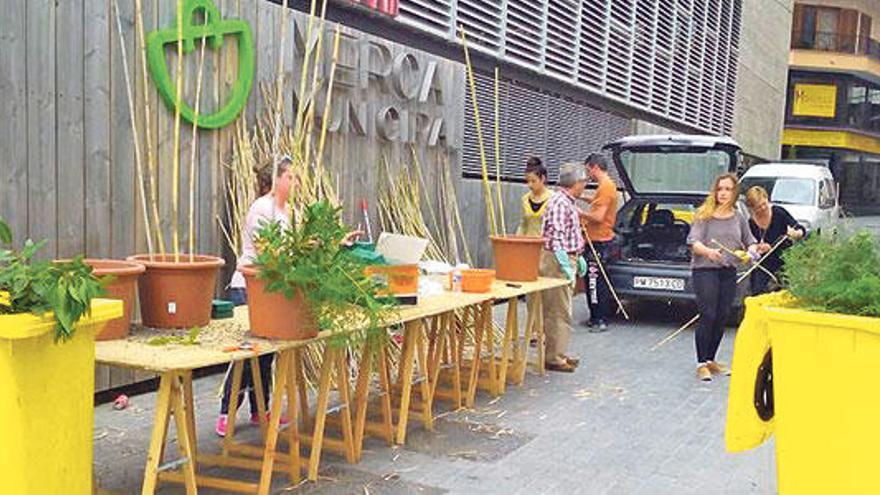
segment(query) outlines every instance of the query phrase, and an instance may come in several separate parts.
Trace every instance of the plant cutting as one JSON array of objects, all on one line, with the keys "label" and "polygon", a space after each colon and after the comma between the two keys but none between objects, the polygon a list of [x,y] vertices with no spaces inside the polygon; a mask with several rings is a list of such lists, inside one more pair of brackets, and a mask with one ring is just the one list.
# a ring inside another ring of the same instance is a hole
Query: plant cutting
[{"label": "plant cutting", "polygon": [[[44,243],[26,241],[20,250],[0,248],[0,438],[4,438],[4,446],[0,451],[0,476],[5,493],[90,493],[92,480],[94,367],[95,337],[107,321],[122,317],[122,302],[94,298],[102,293],[101,282],[81,259],[60,263],[36,260],[35,255]],[[8,227],[0,219],[0,246],[13,241]]]},{"label": "plant cutting", "polygon": [[880,246],[875,236],[866,230],[853,233],[831,233],[814,234],[783,253],[782,281],[788,290],[746,299],[746,315],[736,337],[728,407],[726,439],[728,451],[743,451],[757,446],[774,434],[779,493],[800,493],[857,492],[867,486],[878,486],[880,476],[871,460],[880,436],[880,428],[874,414],[880,403],[873,391],[880,368]]},{"label": "plant cutting", "polygon": [[292,222],[292,228],[287,228],[276,222],[265,225],[258,233],[256,243],[258,251],[253,267],[245,272],[250,300],[249,309],[252,330],[255,334],[272,338],[304,339],[312,337],[320,331],[337,332],[331,339],[348,345],[354,334],[349,331],[358,327],[371,331],[378,331],[390,315],[395,304],[393,298],[380,295],[381,286],[366,274],[367,263],[341,244],[349,231],[340,220],[341,208],[333,205],[326,199],[305,207],[302,223]]}]

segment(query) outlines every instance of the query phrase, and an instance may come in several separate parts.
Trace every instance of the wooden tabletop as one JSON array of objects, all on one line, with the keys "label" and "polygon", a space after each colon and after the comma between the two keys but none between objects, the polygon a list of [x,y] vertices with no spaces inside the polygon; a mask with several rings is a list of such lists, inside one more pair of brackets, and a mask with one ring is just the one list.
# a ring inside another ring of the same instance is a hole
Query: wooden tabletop
[{"label": "wooden tabletop", "polygon": [[[198,334],[199,345],[183,345],[179,344],[151,345],[148,340],[158,334],[153,330],[134,330],[127,339],[96,342],[96,362],[103,364],[159,372],[194,369],[216,365],[255,356],[309,345],[324,339],[335,332],[324,331],[313,339],[292,341],[266,340],[250,336],[247,306],[235,307],[234,318],[213,321]],[[514,282],[520,287],[511,287],[502,281],[495,281],[492,291],[485,293],[458,293],[445,291],[440,294],[421,297],[418,305],[398,307],[386,325],[390,326],[442,314],[469,306],[493,300],[504,300],[565,285],[567,281],[560,279],[541,278],[534,282]],[[257,349],[251,351],[223,351],[244,341],[252,343]],[[358,331],[357,327],[346,331]]]}]

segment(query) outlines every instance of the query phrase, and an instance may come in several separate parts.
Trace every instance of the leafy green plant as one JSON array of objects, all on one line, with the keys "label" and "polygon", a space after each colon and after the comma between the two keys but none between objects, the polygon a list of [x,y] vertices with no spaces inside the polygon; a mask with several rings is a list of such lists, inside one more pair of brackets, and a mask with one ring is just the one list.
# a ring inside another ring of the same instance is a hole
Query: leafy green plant
[{"label": "leafy green plant", "polygon": [[188,346],[199,345],[198,338],[202,330],[200,327],[194,327],[189,330],[186,336],[167,336],[155,337],[149,340],[146,344],[153,346],[161,346],[174,344]]},{"label": "leafy green plant", "polygon": [[[37,252],[45,245],[45,241],[37,243],[27,240],[19,252],[8,249],[0,249],[0,309],[0,315],[26,313],[43,314],[51,311],[56,322],[55,340],[66,340],[73,336],[75,325],[82,316],[89,313],[92,299],[104,293],[102,283],[92,274],[92,268],[84,263],[81,256],[69,262],[57,263],[33,259]],[[13,238],[7,225],[0,219],[0,243],[9,244]]]},{"label": "leafy green plant", "polygon": [[[389,315],[396,301],[392,298],[379,295],[382,287],[365,273],[366,262],[341,245],[348,232],[340,218],[341,208],[335,207],[326,199],[306,207],[302,224],[291,222],[293,228],[288,228],[276,222],[267,224],[258,232],[256,242],[258,253],[254,264],[260,269],[258,277],[266,282],[267,291],[283,293],[286,298],[292,299],[297,291],[301,292],[309,305],[320,330],[334,330],[351,327],[353,322],[364,321],[368,330],[378,330]],[[340,334],[344,341],[350,334]]]},{"label": "leafy green plant", "polygon": [[799,307],[817,311],[866,316],[880,317],[880,246],[874,235],[865,230],[849,234],[830,234],[814,235],[783,253],[784,265],[783,279],[789,291],[795,298]]}]

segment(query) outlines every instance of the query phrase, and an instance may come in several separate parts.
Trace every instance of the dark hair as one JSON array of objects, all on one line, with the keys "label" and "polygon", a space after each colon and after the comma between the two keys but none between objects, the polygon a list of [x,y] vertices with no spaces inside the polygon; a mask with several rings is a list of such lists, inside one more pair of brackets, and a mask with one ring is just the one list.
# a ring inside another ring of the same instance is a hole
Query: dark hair
[{"label": "dark hair", "polygon": [[527,159],[526,163],[525,174],[533,173],[534,174],[541,178],[546,179],[547,175],[547,170],[542,164],[541,159],[535,156],[532,156]]},{"label": "dark hair", "polygon": [[[272,175],[273,169],[271,158],[264,162],[253,167],[253,170],[256,175],[256,188],[258,196],[262,196],[271,192],[273,184],[273,179]],[[281,157],[278,161],[276,178],[286,173],[292,163],[289,157]]]},{"label": "dark hair", "polygon": [[608,171],[608,163],[606,158],[603,154],[599,153],[591,153],[586,159],[584,163],[588,166],[596,166],[600,169],[604,171]]}]

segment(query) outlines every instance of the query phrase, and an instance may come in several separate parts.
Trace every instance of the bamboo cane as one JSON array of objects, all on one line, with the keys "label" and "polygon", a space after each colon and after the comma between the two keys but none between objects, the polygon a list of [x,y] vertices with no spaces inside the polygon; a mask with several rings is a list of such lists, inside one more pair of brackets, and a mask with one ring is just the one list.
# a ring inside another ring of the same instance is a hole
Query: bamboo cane
[{"label": "bamboo cane", "polygon": [[[156,239],[160,255],[164,255],[166,251],[164,234],[161,225],[158,207],[157,165],[153,147],[151,118],[150,87],[145,59],[146,55],[145,28],[143,17],[143,9],[142,0],[135,0],[135,8],[137,27],[136,29],[141,57],[141,72],[144,96],[145,143],[147,159],[147,173],[150,195],[152,222],[146,222],[146,229],[155,228]],[[138,179],[143,182],[143,176]]]},{"label": "bamboo cane", "polygon": [[494,148],[496,171],[496,193],[498,205],[501,230],[502,236],[507,234],[501,188],[501,162],[500,158],[501,148],[500,119],[500,92],[499,88],[500,82],[500,74],[499,69],[496,65],[494,73]]},{"label": "bamboo cane", "polygon": [[[785,241],[786,237],[784,236],[778,240],[764,256],[737,279],[736,284],[738,285],[748,277],[763,261],[770,254],[776,250]],[[653,351],[672,340],[698,320],[701,315],[697,314],[682,326],[661,341],[654,345],[650,350]]]},{"label": "bamboo cane", "polygon": [[152,255],[154,251],[152,236],[150,230],[150,221],[147,208],[147,201],[143,177],[142,153],[140,148],[139,135],[137,127],[136,118],[130,73],[127,57],[127,51],[122,29],[119,8],[117,0],[113,0],[113,5],[115,13],[115,18],[121,51],[123,68],[125,79],[127,96],[130,115],[130,123],[132,132],[135,155],[136,170],[138,175],[138,181],[139,191],[141,198],[142,213],[146,226],[146,239],[148,247],[148,252]]},{"label": "bamboo cane", "polygon": [[175,99],[175,111],[173,145],[173,153],[172,204],[172,244],[175,262],[179,262],[180,249],[179,242],[179,203],[180,169],[180,121],[181,113],[180,109],[183,86],[183,0],[177,0],[177,65]]},{"label": "bamboo cane", "polygon": [[317,172],[320,176],[323,170],[322,166],[327,133],[330,119],[331,103],[339,52],[341,36],[341,32],[340,25],[337,25],[335,32],[331,66],[322,121],[321,129],[319,137],[319,143],[316,158],[316,164]]},{"label": "bamboo cane", "polygon": [[272,179],[272,190],[275,191],[275,183],[277,178],[279,161],[278,145],[281,129],[281,117],[284,99],[282,90],[283,82],[284,54],[286,43],[288,19],[289,13],[288,4],[288,0],[283,0],[281,21],[281,42],[279,46],[278,68],[276,78],[275,125],[273,130],[272,153],[273,160]]},{"label": "bamboo cane", "polygon": [[199,63],[197,75],[196,91],[194,109],[194,116],[192,126],[191,150],[190,157],[189,182],[188,242],[188,247],[190,262],[194,262],[195,244],[195,223],[194,219],[195,211],[196,157],[196,152],[198,145],[198,121],[200,113],[201,93],[202,88],[206,43],[207,37],[203,37],[201,41]]},{"label": "bamboo cane", "polygon": [[[712,239],[709,241],[718,246],[723,250],[733,256],[739,259],[739,255],[734,251],[728,248],[716,240]],[[777,278],[768,270],[764,267],[759,264],[755,263],[754,266],[762,270],[768,275],[777,283],[779,282]]]},{"label": "bamboo cane", "polygon": [[482,181],[487,214],[488,228],[492,235],[497,235],[497,227],[495,217],[495,209],[488,177],[488,169],[484,143],[475,83],[474,72],[467,43],[467,39],[464,27],[460,27],[460,36],[463,47],[466,66],[466,72],[470,90],[480,158],[482,171]]},{"label": "bamboo cane", "polygon": [[316,4],[317,0],[311,0],[310,10],[306,33],[305,50],[302,67],[299,92],[297,93],[298,97],[298,101],[296,119],[294,130],[294,136],[299,136],[303,124],[302,120],[304,104],[304,98],[306,91],[306,83],[308,79],[308,71],[311,52],[310,48],[315,16]]}]

